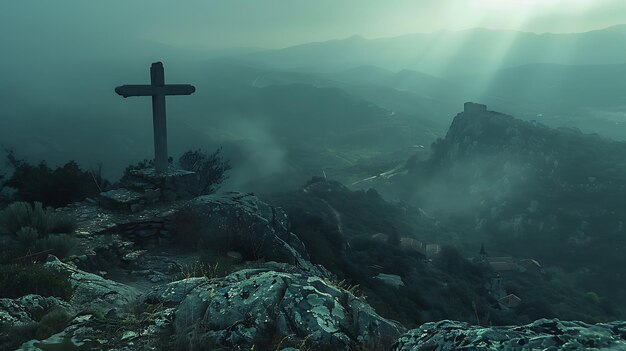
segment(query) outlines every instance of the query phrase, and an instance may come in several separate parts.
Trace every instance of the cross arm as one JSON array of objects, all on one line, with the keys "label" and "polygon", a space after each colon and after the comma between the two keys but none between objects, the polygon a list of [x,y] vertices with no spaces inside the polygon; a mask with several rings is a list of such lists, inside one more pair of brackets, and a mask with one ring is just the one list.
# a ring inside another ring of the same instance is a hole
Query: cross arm
[{"label": "cross arm", "polygon": [[116,87],[115,92],[123,97],[136,96],[172,95],[189,95],[195,92],[195,87],[187,84],[169,84],[161,86],[147,85],[125,85]]}]

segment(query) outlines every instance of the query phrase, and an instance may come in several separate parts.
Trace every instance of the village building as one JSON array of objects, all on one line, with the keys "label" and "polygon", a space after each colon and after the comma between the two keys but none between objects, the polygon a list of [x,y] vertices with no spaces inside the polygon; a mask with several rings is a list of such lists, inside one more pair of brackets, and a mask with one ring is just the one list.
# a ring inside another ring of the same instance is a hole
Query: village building
[{"label": "village building", "polygon": [[509,273],[532,272],[543,273],[543,268],[539,262],[533,259],[525,259],[517,260],[511,256],[489,256],[486,251],[483,245],[481,243],[481,249],[478,256],[472,260],[473,262],[490,268],[497,273]]},{"label": "village building", "polygon": [[487,257],[487,262],[492,269],[497,272],[521,272],[522,267],[515,262],[512,257]]}]

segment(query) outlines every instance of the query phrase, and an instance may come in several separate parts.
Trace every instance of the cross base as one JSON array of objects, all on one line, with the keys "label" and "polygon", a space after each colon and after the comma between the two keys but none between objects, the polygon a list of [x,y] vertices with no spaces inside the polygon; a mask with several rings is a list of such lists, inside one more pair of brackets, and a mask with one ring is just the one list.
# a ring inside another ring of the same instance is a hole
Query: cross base
[{"label": "cross base", "polygon": [[189,199],[195,197],[199,188],[197,174],[194,172],[170,168],[164,173],[157,172],[153,167],[148,169],[133,170],[123,176],[115,189],[100,194],[100,203],[104,207],[124,212],[136,212],[144,209],[148,206]]},{"label": "cross base", "polygon": [[197,177],[195,172],[171,168],[165,173],[160,172],[151,167],[146,169],[133,170],[123,177],[121,181],[122,186],[129,189],[142,192],[158,192],[158,201],[173,201],[187,199],[196,196],[195,191],[197,184]]}]

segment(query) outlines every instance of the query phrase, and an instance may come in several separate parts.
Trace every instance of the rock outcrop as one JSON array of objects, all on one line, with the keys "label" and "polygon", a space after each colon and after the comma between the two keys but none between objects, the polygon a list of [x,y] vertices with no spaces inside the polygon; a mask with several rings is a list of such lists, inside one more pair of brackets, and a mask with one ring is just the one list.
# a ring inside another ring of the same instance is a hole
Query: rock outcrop
[{"label": "rock outcrop", "polygon": [[38,295],[30,294],[16,299],[0,298],[0,325],[11,325],[15,327],[25,326],[33,323],[47,312],[53,309],[59,309],[68,310],[71,306],[66,302],[54,297],[43,297]]},{"label": "rock outcrop", "polygon": [[60,261],[55,256],[50,256],[44,266],[52,270],[62,272],[68,275],[73,289],[73,293],[69,302],[74,309],[78,311],[85,310],[98,311],[104,314],[116,313],[120,310],[127,307],[135,301],[139,295],[137,290],[128,286],[111,280],[105,279],[95,274],[88,273]]},{"label": "rock outcrop", "polygon": [[485,351],[494,350],[514,351],[537,350],[566,350],[570,351],[579,350],[626,350],[626,322],[618,322],[592,325],[580,322],[570,322],[555,320],[542,319],[529,324],[521,326],[495,327],[483,327],[470,325],[466,323],[451,321],[443,321],[425,324],[418,328],[412,330],[400,337],[394,348],[397,351]]},{"label": "rock outcrop", "polygon": [[303,268],[313,270],[315,274],[320,274],[319,267],[315,267],[308,261],[309,257],[303,244],[297,236],[288,230],[288,219],[286,213],[281,209],[270,206],[259,200],[255,195],[236,193],[223,193],[225,194],[200,196],[189,202],[185,208],[195,215],[197,223],[197,230],[201,239],[210,242],[226,243],[230,248],[243,253],[246,259],[255,260],[260,258],[293,264]]},{"label": "rock outcrop", "polygon": [[273,349],[279,346],[315,345],[337,350],[357,349],[364,346],[373,349],[388,349],[400,334],[402,327],[381,317],[363,300],[323,279],[314,276],[263,269],[248,269],[233,273],[224,278],[210,280],[206,278],[193,278],[168,284],[153,291],[146,300],[151,303],[175,307],[173,324],[177,341],[185,345],[201,345],[209,348],[243,346],[258,349]]},{"label": "rock outcrop", "polygon": [[[323,268],[310,263],[304,245],[299,238],[288,230],[288,218],[283,210],[266,204],[253,195],[234,192],[228,192],[169,202],[163,202],[129,213],[100,206],[96,203],[83,203],[70,206],[63,211],[65,215],[76,218],[78,222],[77,234],[81,237],[80,248],[85,254],[71,258],[79,267],[90,270],[105,266],[115,261],[128,261],[138,255],[137,251],[147,247],[169,246],[176,242],[185,242],[195,247],[202,242],[208,245],[218,245],[225,251],[239,251],[245,260],[257,260],[278,261],[293,264],[311,271],[315,275],[325,274]],[[106,241],[102,238],[112,235],[118,239]]]},{"label": "rock outcrop", "polygon": [[211,279],[203,277],[185,279],[156,287],[149,293],[139,298],[134,289],[83,271],[61,262],[51,257],[45,265],[50,269],[69,273],[74,292],[68,303],[54,299],[31,295],[18,299],[0,299],[0,319],[14,326],[36,323],[42,314],[54,307],[64,308],[72,317],[63,330],[43,340],[34,339],[23,344],[20,350],[43,350],[50,349],[79,350],[85,348],[135,350],[240,348],[271,349],[305,346],[311,349],[355,350],[361,348],[387,350],[402,332],[402,327],[381,317],[362,299],[322,278],[310,275],[302,269],[288,264],[270,263],[261,268],[240,270],[225,277]]}]

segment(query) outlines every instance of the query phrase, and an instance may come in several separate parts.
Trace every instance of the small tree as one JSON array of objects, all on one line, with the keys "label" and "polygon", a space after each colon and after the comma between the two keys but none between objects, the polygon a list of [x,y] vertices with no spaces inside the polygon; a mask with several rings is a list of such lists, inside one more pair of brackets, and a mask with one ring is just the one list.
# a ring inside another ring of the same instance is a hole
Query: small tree
[{"label": "small tree", "polygon": [[7,152],[7,164],[13,168],[13,172],[10,177],[2,181],[2,186],[14,189],[11,200],[15,201],[40,202],[47,206],[61,207],[71,203],[81,201],[88,197],[98,196],[100,190],[108,184],[101,176],[92,172],[83,171],[76,162],[70,161],[61,167],[51,168],[43,161],[36,165],[32,165],[23,159],[18,159],[12,150]]},{"label": "small tree", "polygon": [[178,160],[179,165],[182,169],[194,172],[197,174],[199,185],[197,195],[204,195],[214,193],[219,187],[221,183],[227,179],[226,172],[232,168],[228,161],[223,159],[221,155],[221,148],[219,148],[213,153],[208,155],[200,149],[187,151]]}]

